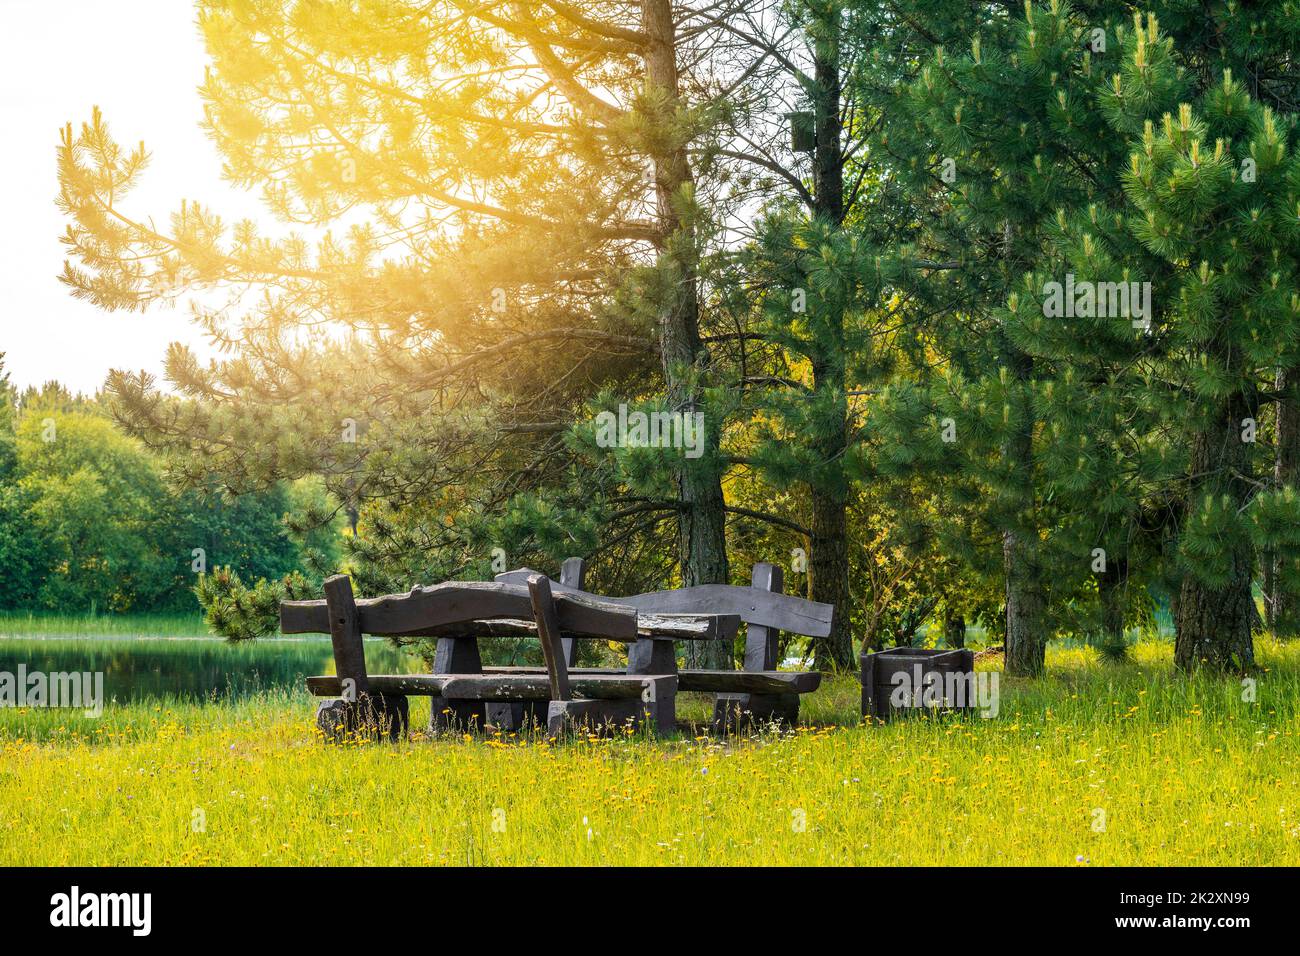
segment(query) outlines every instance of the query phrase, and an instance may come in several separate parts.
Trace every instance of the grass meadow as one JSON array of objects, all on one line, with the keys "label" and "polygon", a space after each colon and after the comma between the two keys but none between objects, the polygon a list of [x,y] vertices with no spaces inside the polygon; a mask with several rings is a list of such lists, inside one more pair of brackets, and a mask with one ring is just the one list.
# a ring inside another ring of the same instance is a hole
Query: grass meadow
[{"label": "grass meadow", "polygon": [[[688,727],[670,740],[641,736],[556,742],[536,736],[427,738],[417,732],[409,743],[325,745],[311,726],[312,700],[301,690],[281,688],[218,704],[174,698],[111,704],[97,720],[73,711],[0,709],[0,865],[464,864],[1163,865],[1300,865],[1300,645],[1263,640],[1253,702],[1239,680],[1175,674],[1168,643],[1139,643],[1130,664],[1103,663],[1090,648],[1049,651],[1049,676],[1033,682],[1003,681],[999,717],[914,719],[865,728],[858,717],[859,684],[852,676],[830,680],[805,703],[801,728],[722,741]],[[702,697],[681,707],[686,723],[707,719],[708,703]],[[427,721],[428,701],[413,697],[412,727]]]}]

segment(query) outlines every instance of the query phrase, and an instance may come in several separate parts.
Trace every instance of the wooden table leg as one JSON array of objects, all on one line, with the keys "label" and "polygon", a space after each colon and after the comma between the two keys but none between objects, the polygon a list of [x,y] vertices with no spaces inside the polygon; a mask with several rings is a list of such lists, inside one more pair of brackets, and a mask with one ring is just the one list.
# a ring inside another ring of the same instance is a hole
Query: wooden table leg
[{"label": "wooden table leg", "polygon": [[[436,696],[431,698],[429,733],[436,734],[448,731],[469,732],[481,732],[487,723],[486,707],[483,701],[455,700]],[[481,658],[476,638],[439,638],[436,646],[433,670],[434,674],[482,674]]]},{"label": "wooden table leg", "polygon": [[[628,647],[628,674],[665,675],[674,675],[678,673],[674,641],[670,639],[640,639]],[[665,692],[658,693],[655,701],[647,702],[656,728],[659,733],[671,733],[676,730],[675,689],[671,693]]]}]

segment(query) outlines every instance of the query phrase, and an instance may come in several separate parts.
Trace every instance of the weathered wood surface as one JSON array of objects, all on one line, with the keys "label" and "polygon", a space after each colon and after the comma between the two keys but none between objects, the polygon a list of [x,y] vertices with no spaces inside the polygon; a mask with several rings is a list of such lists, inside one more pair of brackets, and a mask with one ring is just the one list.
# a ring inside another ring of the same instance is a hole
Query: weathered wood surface
[{"label": "weathered wood surface", "polygon": [[638,698],[549,701],[547,716],[547,731],[553,736],[560,736],[568,731],[581,728],[606,732],[619,732],[630,723],[634,727],[640,726],[643,719],[649,718],[660,732],[670,732],[675,729],[675,702],[677,690],[677,678],[670,676],[654,676],[644,678],[644,686]]},{"label": "weathered wood surface", "polygon": [[869,652],[862,652],[860,656],[862,693],[861,698],[861,715],[869,720],[878,717],[876,699],[876,654]]},{"label": "weathered wood surface", "polygon": [[[834,612],[833,606],[793,596],[733,585],[708,584],[693,587],[621,597],[602,596],[557,584],[552,588],[557,596],[569,595],[631,607],[644,614],[704,614],[737,615],[743,622],[814,637],[829,636]],[[535,572],[525,568],[496,575],[496,582],[516,585],[524,583]]]},{"label": "weathered wood surface", "polygon": [[[443,683],[453,675],[410,674],[412,675],[372,675],[372,688],[375,692],[419,696],[435,696],[439,694]],[[307,689],[315,696],[340,696],[342,691],[341,679],[333,675],[311,676],[306,678]]]},{"label": "weathered wood surface", "polygon": [[[562,564],[559,583],[582,591],[585,587],[586,561],[580,557],[568,557]],[[565,664],[569,666],[576,664],[578,647],[576,637],[567,635],[562,638],[562,644]]]},{"label": "weathered wood surface", "polygon": [[324,581],[325,604],[341,699],[324,703],[318,708],[316,720],[327,741],[337,742],[349,735],[358,734],[378,739],[385,737],[396,742],[409,732],[409,710],[407,698],[399,694],[385,694],[371,689],[366,668],[360,616],[353,597],[350,578],[345,575],[335,575]]},{"label": "weathered wood surface", "polygon": [[[549,677],[545,671],[537,668],[485,668],[484,674],[371,675],[371,693],[378,694],[443,697],[462,700],[552,700]],[[570,690],[573,696],[585,699],[642,697],[652,678],[661,683],[672,675],[632,675],[580,671],[569,675]],[[307,677],[308,690],[315,696],[338,696],[341,691],[340,678],[331,675]]]},{"label": "weathered wood surface", "polygon": [[[600,623],[585,612],[577,612],[572,608],[588,603],[578,594],[556,593],[556,605],[562,632],[630,643],[644,637],[709,640],[734,638],[742,621],[738,615],[701,613],[663,614],[633,614],[629,620],[627,608],[606,603],[605,607],[619,614],[617,621],[610,620],[607,633],[602,633]],[[376,609],[377,602],[409,600],[414,592],[354,602],[360,617],[361,632],[378,636],[445,637],[536,636],[536,624],[531,618],[531,605],[525,608],[529,615],[522,617],[513,611],[497,618],[448,621],[398,630],[393,627],[399,615],[390,608]],[[281,603],[281,632],[286,634],[303,633],[330,633],[330,619],[324,601],[286,601]],[[451,590],[447,584],[421,590],[422,598],[439,589]],[[497,582],[449,582],[459,587]],[[520,589],[523,598],[527,599],[526,585]],[[552,585],[557,592],[561,586]]]},{"label": "weathered wood surface", "polygon": [[737,635],[742,619],[738,614],[685,613],[677,614],[638,613],[638,634],[643,637],[664,638],[674,640],[688,639],[711,640],[732,640]]},{"label": "weathered wood surface", "polygon": [[[472,728],[482,729],[488,722],[484,703],[480,701],[455,700],[440,696],[431,699],[429,730],[434,733]],[[477,638],[459,637],[438,637],[432,671],[436,674],[477,674],[482,672],[482,663]]]},{"label": "weathered wood surface", "polygon": [[735,694],[744,693],[760,694],[765,693],[783,694],[788,693],[802,694],[814,691],[820,686],[822,675],[818,672],[796,672],[774,671],[758,672],[697,669],[679,672],[679,690],[704,691]]},{"label": "weathered wood surface", "polygon": [[538,574],[529,578],[528,587],[551,691],[550,699],[557,701],[568,701],[571,697],[567,667],[555,601],[551,590],[549,577]]},{"label": "weathered wood surface", "polygon": [[[438,629],[492,619],[526,620],[533,617],[532,604],[526,584],[491,582],[449,582],[429,587],[417,587],[406,593],[356,601],[361,632],[381,636],[432,636]],[[637,617],[634,610],[577,591],[556,595],[555,601],[559,627],[571,633],[627,641],[637,639]],[[329,613],[324,601],[285,601],[280,604],[281,633],[330,633]]]},{"label": "weathered wood surface", "polygon": [[489,701],[485,703],[487,724],[502,732],[515,732],[523,730],[526,726],[545,727],[549,700],[529,700]]},{"label": "weathered wood surface", "polygon": [[[774,670],[778,664],[779,628],[753,623],[747,629],[743,666],[745,671],[763,671]],[[760,591],[778,594],[783,591],[783,572],[780,567],[766,562],[760,562],[753,566],[751,576],[751,587]]]},{"label": "weathered wood surface", "polygon": [[629,645],[627,673],[632,674],[670,674],[678,672],[674,642],[669,639],[645,639]]},{"label": "weathered wood surface", "polygon": [[[645,639],[628,646],[628,674],[678,674],[674,641],[667,639]],[[675,696],[662,695],[655,703],[649,705],[649,713],[657,727],[662,731],[675,728]]]},{"label": "weathered wood surface", "polygon": [[486,673],[482,675],[452,675],[442,684],[441,695],[449,698],[500,701],[517,699],[521,700],[610,699],[641,698],[651,682],[646,676],[606,675],[572,675],[569,681],[568,698],[554,698],[548,673],[536,672],[532,674],[505,675]]},{"label": "weathered wood surface", "polygon": [[647,705],[638,698],[619,700],[587,700],[551,701],[548,706],[547,721],[547,733],[553,737],[560,737],[570,732],[584,729],[594,733],[613,734],[621,732],[626,726],[639,727],[647,712]]},{"label": "weathered wood surface", "polygon": [[[666,630],[669,634],[708,639],[737,632],[739,618],[713,615],[653,616],[640,623],[636,609],[590,599],[581,593],[554,595],[549,578],[531,574],[525,587],[495,582],[456,582],[360,602],[355,601],[347,576],[336,576],[327,581],[324,601],[281,602],[281,622],[284,633],[330,632],[338,675],[307,678],[308,688],[318,696],[345,696],[318,707],[318,725],[334,740],[357,730],[403,736],[409,727],[408,694],[431,696],[430,731],[486,725],[488,713],[515,726],[533,712],[558,732],[579,725],[614,726],[649,716],[661,729],[675,726],[675,675],[584,674],[572,678],[567,669],[573,646],[562,643],[566,632],[671,648],[671,638],[651,641],[647,634]],[[443,633],[434,656],[437,673],[425,675],[367,675],[362,634],[367,632],[391,637]],[[500,623],[539,636],[547,669],[509,673],[483,673],[476,640],[465,631],[501,633]],[[573,566],[565,565],[569,578],[576,576]],[[523,613],[531,612],[531,628]]]},{"label": "weathered wood surface", "polygon": [[[930,709],[916,706],[896,707],[891,703],[895,675],[901,673],[908,674],[912,695],[924,692],[926,675],[933,673],[939,676],[938,689],[945,688],[944,675],[951,674],[963,675],[972,680],[974,673],[974,652],[969,649],[936,649],[897,647],[877,652],[865,652],[860,655],[862,690],[861,712],[864,718],[887,722],[893,717],[912,712],[922,712]],[[968,700],[959,709],[972,709],[972,703]],[[946,703],[944,709],[955,709]]]},{"label": "weathered wood surface", "polygon": [[[350,686],[359,694],[401,698],[409,694],[429,696],[450,717],[431,719],[431,730],[457,722],[482,726],[488,711],[515,724],[527,713],[545,714],[549,728],[650,719],[663,731],[675,726],[675,697],[678,690],[716,693],[722,714],[731,722],[742,717],[795,720],[799,695],[816,689],[822,677],[819,673],[774,671],[779,630],[819,637],[829,633],[834,608],[781,593],[781,570],[767,563],[754,566],[752,587],[712,585],[610,599],[581,590],[583,562],[569,559],[559,584],[526,569],[502,574],[493,582],[454,582],[356,602],[347,577],[332,578],[325,601],[281,602],[281,628],[284,633],[331,633],[339,676],[307,678],[310,691],[319,696],[337,696]],[[439,637],[434,675],[366,675],[361,634],[403,637]],[[690,670],[676,674],[674,639],[733,640],[742,621],[748,624],[744,670]],[[539,637],[548,668],[482,668],[475,639],[486,635]],[[629,642],[629,671],[570,667],[579,635]],[[349,716],[331,711],[326,722]]]},{"label": "weathered wood surface", "polygon": [[[637,633],[633,638],[600,636],[605,639],[631,643],[643,638],[666,638],[676,640],[708,640],[735,637],[741,622],[737,615],[683,615],[638,615]],[[536,624],[530,620],[502,618],[493,620],[479,620],[420,629],[393,636],[430,638],[537,637]],[[316,633],[310,630],[283,633]],[[596,640],[597,635],[583,635]],[[564,640],[576,639],[565,636]]]},{"label": "weathered wood surface", "polygon": [[[784,722],[792,726],[798,722],[799,693],[730,692],[729,688],[715,687],[720,691],[715,698],[712,728],[719,733],[740,732],[756,723]],[[762,672],[775,670],[779,659],[780,629],[759,624],[750,624],[747,629],[742,669],[746,672]],[[783,572],[780,567],[767,562],[753,564],[751,575],[751,587],[759,591],[780,594],[783,590]]]},{"label": "weathered wood surface", "polygon": [[350,578],[346,575],[334,575],[325,580],[323,587],[325,598],[322,603],[326,616],[325,630],[331,637],[336,671],[342,680],[349,681],[346,696],[352,701],[369,691],[365,662],[362,625],[351,587]]},{"label": "weathered wood surface", "polygon": [[[608,639],[631,643],[643,638],[665,638],[675,640],[701,640],[732,639],[738,632],[741,621],[738,615],[681,614],[680,615],[637,615],[637,635],[633,638],[619,637],[604,637]],[[399,635],[409,637],[462,637],[467,638],[490,637],[535,637],[537,633],[536,625],[532,620],[504,619],[473,621],[424,629]]]},{"label": "weathered wood surface", "polygon": [[338,699],[319,701],[316,713],[316,725],[330,743],[339,743],[354,735],[359,735],[396,742],[406,737],[409,732],[409,705],[406,695],[370,693],[357,702]]}]

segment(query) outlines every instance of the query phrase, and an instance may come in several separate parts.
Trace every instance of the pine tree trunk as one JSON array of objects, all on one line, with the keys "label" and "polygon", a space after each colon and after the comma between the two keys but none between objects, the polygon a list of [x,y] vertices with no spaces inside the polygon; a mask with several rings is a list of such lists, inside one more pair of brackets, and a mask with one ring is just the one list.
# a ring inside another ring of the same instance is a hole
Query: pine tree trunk
[{"label": "pine tree trunk", "polygon": [[[1032,444],[1033,423],[1027,395],[1021,395],[1021,429],[1003,446],[1004,459],[1020,480],[1016,525],[1003,530],[1003,546],[1006,610],[1005,673],[1016,676],[1036,676],[1044,670],[1045,662],[1047,596],[1038,554],[1036,536],[1031,532],[1034,507]],[[1033,361],[1022,353],[1009,353],[1008,361],[1023,389],[1027,390]]]},{"label": "pine tree trunk", "polygon": [[[658,219],[664,235],[673,237],[660,254],[660,264],[669,264],[676,276],[675,293],[660,309],[660,349],[670,410],[684,414],[705,411],[704,453],[697,459],[683,459],[677,473],[679,504],[678,554],[683,586],[728,582],[725,528],[725,504],[721,484],[719,445],[720,422],[711,421],[706,408],[702,408],[692,373],[707,367],[709,356],[699,332],[698,278],[693,226],[682,218],[674,204],[693,182],[684,144],[673,144],[673,137],[665,136],[656,141],[671,143],[654,156]],[[671,105],[679,99],[679,82],[676,58],[676,41],[671,0],[642,0],[642,18],[648,45],[646,60],[646,87],[667,93]],[[713,668],[733,668],[733,649],[718,642],[686,642],[705,646],[688,649],[688,654],[701,658],[690,663]],[[670,108],[659,120],[672,123],[676,112]]]},{"label": "pine tree trunk", "polygon": [[1021,532],[1007,529],[1003,534],[1006,610],[1005,673],[1016,676],[1035,676],[1042,673],[1045,665],[1045,629],[1046,597],[1033,545],[1026,542]]},{"label": "pine tree trunk", "polygon": [[1125,593],[1128,573],[1127,560],[1120,558],[1112,558],[1106,570],[1098,580],[1098,588],[1101,611],[1103,639],[1106,644],[1117,647],[1125,644]]},{"label": "pine tree trunk", "polygon": [[837,27],[827,29],[828,35],[817,42],[814,52],[814,72],[817,89],[814,114],[815,129],[814,174],[814,201],[816,213],[836,225],[840,224],[844,215],[844,160],[842,144],[843,125],[840,113],[842,94]]},{"label": "pine tree trunk", "polygon": [[1278,594],[1276,567],[1279,557],[1275,552],[1267,551],[1260,554],[1260,562],[1261,588],[1265,606],[1264,622],[1263,627],[1273,634],[1278,634],[1279,614],[1283,613],[1284,609],[1277,606],[1276,601]]},{"label": "pine tree trunk", "polygon": [[[1185,573],[1179,592],[1175,622],[1175,663],[1184,670],[1204,666],[1226,671],[1243,671],[1253,665],[1252,623],[1256,614],[1252,592],[1254,553],[1248,542],[1239,542],[1234,545],[1228,583],[1223,588],[1211,588],[1189,573]],[[1195,435],[1192,444],[1189,474],[1196,476],[1186,505],[1185,522],[1189,520],[1206,496],[1226,496],[1240,507],[1246,502],[1250,489],[1244,477],[1249,474],[1248,447],[1241,437],[1242,420],[1250,414],[1245,400],[1238,394],[1231,399],[1208,426]]]},{"label": "pine tree trunk", "polygon": [[1122,589],[1113,583],[1103,583],[1100,594],[1102,605],[1102,632],[1107,643],[1117,646],[1125,643],[1124,610]]},{"label": "pine tree trunk", "polygon": [[[841,463],[849,442],[847,398],[845,392],[845,371],[841,337],[830,346],[833,355],[814,364],[814,391],[820,393],[830,392],[834,400],[828,403],[827,419],[816,424],[820,437],[816,447],[822,462],[820,473],[810,486],[811,522],[811,554],[809,562],[809,595],[812,600],[833,605],[835,609],[831,634],[824,638],[815,638],[812,643],[814,660],[819,669],[837,671],[852,670],[854,666],[849,614],[851,600],[849,582],[848,501],[849,484]],[[842,336],[842,314],[826,317]]]},{"label": "pine tree trunk", "polygon": [[[1300,487],[1300,408],[1292,391],[1300,384],[1300,366],[1278,370],[1276,389],[1282,397],[1276,402],[1276,421],[1275,480],[1278,486]],[[1278,637],[1293,637],[1300,633],[1299,608],[1283,586],[1286,576],[1281,566],[1283,555],[1270,555],[1266,585],[1268,620],[1269,629]]]},{"label": "pine tree trunk", "polygon": [[945,648],[964,648],[965,644],[966,623],[963,614],[950,608],[945,611],[943,622],[943,636]]},{"label": "pine tree trunk", "polygon": [[1253,642],[1251,633],[1252,605],[1250,563],[1235,560],[1231,583],[1222,590],[1211,590],[1187,575],[1180,590],[1179,615],[1175,622],[1175,662],[1179,667],[1190,669],[1202,665],[1225,671],[1243,671],[1253,665]]},{"label": "pine tree trunk", "polygon": [[848,620],[850,607],[847,508],[842,490],[830,493],[814,488],[811,495],[812,515],[812,538],[809,565],[809,593],[812,600],[835,605],[832,633],[825,638],[815,638],[812,643],[814,660],[818,669],[841,671],[853,669],[853,648]]},{"label": "pine tree trunk", "polygon": [[[845,370],[843,312],[824,315],[823,354],[813,357],[814,392],[835,398],[829,403],[827,420],[819,424],[818,452],[824,464],[822,474],[811,486],[812,531],[809,592],[811,600],[834,605],[836,610],[831,635],[813,640],[814,660],[819,669],[841,671],[854,669],[849,613],[850,600],[847,516],[848,486],[842,463],[849,439]],[[814,72],[818,93],[815,101],[814,214],[839,227],[843,217],[844,174],[843,169],[840,66],[837,27],[829,27],[814,49]]]}]

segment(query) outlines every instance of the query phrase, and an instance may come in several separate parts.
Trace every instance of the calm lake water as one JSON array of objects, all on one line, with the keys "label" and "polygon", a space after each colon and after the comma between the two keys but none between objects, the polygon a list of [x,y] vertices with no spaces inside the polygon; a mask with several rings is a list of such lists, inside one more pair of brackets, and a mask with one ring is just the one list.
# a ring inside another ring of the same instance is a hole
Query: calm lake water
[{"label": "calm lake water", "polygon": [[[29,672],[104,672],[104,697],[122,702],[153,697],[174,697],[196,700],[227,700],[273,689],[302,689],[305,676],[333,673],[331,642],[324,636],[317,638],[272,638],[232,645],[214,638],[108,637],[10,637],[0,638],[0,670],[17,674],[20,663]],[[421,661],[381,640],[366,640],[367,669],[374,673],[408,673],[421,671]]]}]

